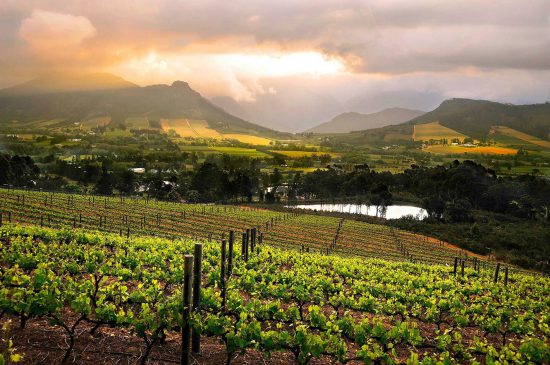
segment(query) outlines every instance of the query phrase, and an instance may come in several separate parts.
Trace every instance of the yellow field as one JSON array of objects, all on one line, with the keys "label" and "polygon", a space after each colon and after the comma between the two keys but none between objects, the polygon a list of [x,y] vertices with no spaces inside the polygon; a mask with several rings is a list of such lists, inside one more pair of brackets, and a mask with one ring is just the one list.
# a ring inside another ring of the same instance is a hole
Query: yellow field
[{"label": "yellow field", "polygon": [[267,138],[251,135],[234,133],[222,134],[215,130],[210,128],[207,122],[203,120],[179,119],[161,119],[161,124],[164,131],[171,129],[175,130],[181,137],[208,138],[219,139],[234,139],[244,143],[266,146],[271,144],[272,140]]},{"label": "yellow field", "polygon": [[167,131],[170,129],[174,130],[182,137],[197,137],[197,136],[187,120],[188,119],[160,119],[162,130]]},{"label": "yellow field", "polygon": [[438,123],[440,122],[431,122],[433,123],[414,125],[413,140],[418,141],[428,141],[432,139],[437,140],[442,139],[446,139],[450,140],[456,138],[462,140],[467,137],[467,136],[449,128],[443,126]]},{"label": "yellow field", "polygon": [[513,137],[536,145],[542,147],[546,148],[550,148],[550,142],[541,139],[522,132],[516,130],[505,126],[492,126],[490,133],[499,133],[504,135]]},{"label": "yellow field", "polygon": [[220,133],[213,129],[211,129],[206,121],[201,120],[195,121],[197,120],[188,120],[188,122],[191,122],[191,127],[195,132],[198,136],[205,138],[214,138],[218,139],[222,137]]},{"label": "yellow field", "polygon": [[247,143],[249,144],[266,146],[273,142],[271,139],[256,136],[243,134],[223,134],[223,138],[226,139],[235,139],[243,143]]},{"label": "yellow field", "polygon": [[175,130],[181,137],[211,138],[215,138],[217,139],[222,137],[220,133],[210,128],[209,127],[207,122],[203,120],[181,119],[161,119],[161,125],[163,130],[167,131],[171,129]]},{"label": "yellow field", "polygon": [[307,151],[297,151],[277,150],[273,150],[269,151],[271,152],[283,155],[292,158],[297,158],[307,156],[317,155],[318,156],[325,154],[330,154],[332,158],[336,157],[340,157],[340,153],[329,152],[319,151],[315,152]]},{"label": "yellow field", "polygon": [[468,147],[457,146],[447,145],[435,145],[426,147],[424,151],[433,153],[442,154],[488,154],[505,155],[516,154],[518,150],[511,148],[492,146]]}]

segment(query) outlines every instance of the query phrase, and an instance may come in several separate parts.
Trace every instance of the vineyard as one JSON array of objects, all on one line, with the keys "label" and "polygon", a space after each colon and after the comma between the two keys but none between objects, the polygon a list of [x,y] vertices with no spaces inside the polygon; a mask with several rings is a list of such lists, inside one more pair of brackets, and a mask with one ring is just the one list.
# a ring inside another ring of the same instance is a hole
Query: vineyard
[{"label": "vineyard", "polygon": [[501,265],[431,238],[383,226],[340,218],[276,212],[247,207],[170,203],[139,199],[57,194],[15,190],[0,190],[0,307],[3,323],[13,322],[8,334],[14,345],[3,353],[21,352],[25,363],[184,363],[192,342],[191,360],[201,364],[357,364],[550,363],[550,279],[508,267],[498,271]]},{"label": "vineyard", "polygon": [[471,266],[483,265],[486,269],[496,264],[483,257],[479,257],[458,248],[431,238],[377,224],[372,224],[351,220],[305,214],[275,212],[263,209],[225,205],[171,203],[137,198],[111,197],[0,189],[0,209],[4,221],[37,225],[54,228],[83,228],[115,233],[126,236],[147,235],[174,239],[183,237],[206,240],[219,239],[230,230],[241,232],[254,228],[262,232],[263,243],[284,248],[293,248],[314,253],[375,257],[388,260],[451,265],[456,256]]}]

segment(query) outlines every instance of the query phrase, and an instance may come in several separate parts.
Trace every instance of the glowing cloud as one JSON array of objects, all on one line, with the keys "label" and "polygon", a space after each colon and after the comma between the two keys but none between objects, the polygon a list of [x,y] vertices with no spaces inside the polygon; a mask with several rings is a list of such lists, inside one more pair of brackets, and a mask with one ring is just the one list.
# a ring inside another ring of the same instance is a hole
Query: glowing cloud
[{"label": "glowing cloud", "polygon": [[52,12],[41,10],[34,10],[30,16],[22,21],[19,31],[19,35],[32,47],[43,49],[50,47],[57,49],[65,47],[74,47],[79,45],[85,40],[92,37],[96,34],[96,30],[92,24],[86,17]]},{"label": "glowing cloud", "polygon": [[226,54],[171,54],[163,55],[151,52],[142,58],[135,58],[123,63],[112,69],[113,72],[145,84],[150,83],[152,79],[170,82],[176,79],[186,80],[197,86],[201,90],[214,94],[216,89],[228,90],[232,97],[238,100],[253,101],[257,95],[270,94],[276,94],[276,89],[272,87],[265,87],[258,81],[265,78],[299,76],[315,78],[322,76],[326,76],[342,74],[345,70],[344,64],[335,59],[329,59],[316,52],[275,53],[267,54],[236,53]]}]

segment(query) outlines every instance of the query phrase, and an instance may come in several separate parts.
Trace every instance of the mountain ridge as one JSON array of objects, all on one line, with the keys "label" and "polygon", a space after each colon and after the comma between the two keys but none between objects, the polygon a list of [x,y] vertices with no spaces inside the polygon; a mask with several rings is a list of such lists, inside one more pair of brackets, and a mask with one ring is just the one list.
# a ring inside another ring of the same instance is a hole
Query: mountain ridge
[{"label": "mountain ridge", "polygon": [[14,96],[79,91],[106,90],[129,88],[139,87],[138,85],[128,81],[114,74],[98,72],[94,73],[56,72],[44,74],[22,83],[9,87],[0,90],[0,95],[5,96],[9,95]]},{"label": "mountain ridge", "polygon": [[411,120],[409,124],[423,124],[437,121],[442,125],[467,135],[478,138],[483,138],[487,136],[494,125],[503,125],[546,140],[550,140],[550,103],[518,105],[501,103],[493,101],[461,98],[446,99],[435,109]]},{"label": "mountain ridge", "polygon": [[[82,91],[73,89],[42,92],[41,87],[34,91],[25,83],[0,91],[0,123],[16,121],[21,122],[43,119],[49,119],[64,118],[71,121],[80,121],[99,116],[110,116],[114,123],[122,123],[127,117],[147,117],[153,120],[164,118],[182,118],[206,120],[211,128],[227,133],[236,132],[250,132],[254,134],[269,136],[275,136],[283,134],[236,117],[228,113],[205,98],[199,93],[191,88],[187,82],[181,81],[174,81],[171,85],[161,84],[140,87],[138,86],[104,89],[91,89],[84,87]],[[24,89],[25,93],[17,92]],[[19,85],[26,85],[22,89]]]},{"label": "mountain ridge", "polygon": [[406,108],[395,107],[384,109],[378,112],[366,114],[354,112],[350,112],[342,113],[333,118],[329,121],[308,129],[306,132],[319,133],[346,133],[354,131],[365,130],[383,127],[388,125],[404,123],[425,113],[426,112]]}]

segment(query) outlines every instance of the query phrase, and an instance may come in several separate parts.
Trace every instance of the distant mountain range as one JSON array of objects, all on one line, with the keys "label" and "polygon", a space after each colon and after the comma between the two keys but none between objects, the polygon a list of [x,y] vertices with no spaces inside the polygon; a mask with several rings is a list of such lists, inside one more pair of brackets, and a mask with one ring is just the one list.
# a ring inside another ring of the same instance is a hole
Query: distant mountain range
[{"label": "distant mountain range", "polygon": [[[246,111],[230,100],[216,99],[224,106],[225,110],[203,97],[185,82],[177,81],[169,85],[156,85],[140,87],[117,76],[105,73],[85,74],[52,73],[15,86],[0,90],[0,125],[23,126],[28,122],[57,120],[70,124],[100,117],[110,117],[113,123],[123,123],[129,117],[145,117],[152,121],[164,118],[183,118],[206,121],[209,127],[223,133],[243,133],[286,140],[291,135],[249,122]],[[451,99],[443,101],[436,109],[426,113],[415,109],[391,108],[372,114],[344,113],[307,131],[318,133],[343,133],[369,130],[369,136],[384,136],[388,133],[398,134],[400,139],[412,134],[412,125],[435,122],[466,135],[476,138],[488,137],[494,126],[505,126],[545,140],[550,141],[550,103],[527,105],[504,104],[485,100]],[[287,126],[297,119],[289,116]],[[285,127],[280,129],[293,130]]]},{"label": "distant mountain range", "polygon": [[162,118],[187,118],[207,121],[210,128],[228,133],[246,133],[274,137],[281,134],[270,129],[256,125],[234,116],[207,100],[183,81],[176,81],[170,85],[156,85],[141,87],[126,81],[118,76],[107,74],[69,75],[51,74],[0,91],[0,123],[23,123],[31,121],[64,118],[71,122],[81,121],[97,117],[110,116],[113,123],[122,122],[129,117],[146,117],[153,121]]},{"label": "distant mountain range", "polygon": [[422,124],[437,121],[442,125],[472,137],[481,138],[488,136],[492,126],[499,125],[509,127],[545,140],[550,140],[550,103],[526,105],[505,104],[483,100],[459,99],[451,99],[443,101],[439,107],[412,120],[410,124]]},{"label": "distant mountain range", "polygon": [[389,125],[398,124],[409,121],[425,113],[422,111],[395,107],[386,109],[375,113],[368,114],[364,114],[352,112],[340,114],[329,121],[307,130],[306,132],[321,133],[345,133],[355,131],[365,130],[383,127]]},{"label": "distant mountain range", "polygon": [[7,95],[26,95],[77,91],[103,90],[107,90],[129,88],[136,88],[139,86],[114,75],[107,73],[93,73],[85,74],[61,72],[57,72],[38,77],[29,81],[4,89],[0,90],[0,96]]}]

